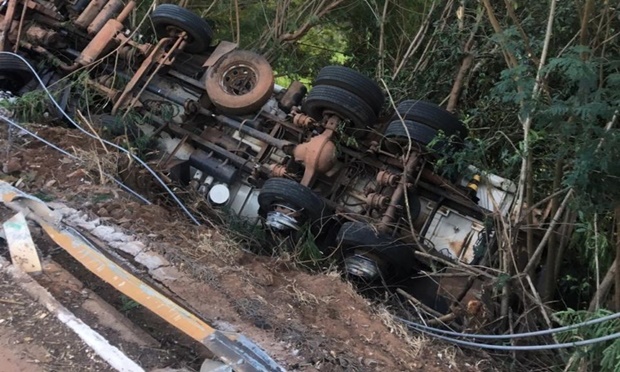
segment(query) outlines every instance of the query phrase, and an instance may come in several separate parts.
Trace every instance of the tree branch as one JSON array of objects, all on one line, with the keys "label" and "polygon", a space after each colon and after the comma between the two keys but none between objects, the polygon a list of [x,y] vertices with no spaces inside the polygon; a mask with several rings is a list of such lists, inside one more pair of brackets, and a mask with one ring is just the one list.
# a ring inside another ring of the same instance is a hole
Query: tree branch
[{"label": "tree branch", "polygon": [[378,50],[379,56],[379,60],[377,64],[377,70],[376,75],[379,80],[383,78],[384,72],[384,66],[385,54],[384,49],[385,25],[389,0],[385,0],[382,15],[380,21],[380,26],[379,45]]},{"label": "tree branch", "polygon": [[515,12],[513,7],[512,0],[504,0],[506,7],[508,15],[511,19],[517,28],[524,42],[524,47],[526,52],[528,56],[534,63],[534,64],[539,65],[540,61],[534,54],[531,48],[530,40],[522,26]]},{"label": "tree branch", "polygon": [[[525,118],[521,118],[524,133],[523,144],[523,155],[517,194],[517,198],[515,202],[513,211],[516,211],[516,220],[519,220],[522,207],[525,188],[528,175],[528,171],[530,167],[529,161],[530,157],[528,155],[530,151],[529,133],[532,122],[533,113],[530,109]],[[555,16],[555,12],[557,0],[551,0],[546,32],[542,51],[534,85],[532,92],[532,99],[534,100],[539,96],[542,80],[542,71],[545,64],[549,48],[553,25]],[[490,0],[482,0],[487,3]]]},{"label": "tree branch", "polygon": [[298,29],[296,31],[289,33],[285,33],[279,36],[278,39],[281,42],[286,43],[290,43],[298,40],[304,36],[315,24],[316,20],[327,15],[346,0],[335,0],[330,4],[324,7],[317,13],[312,16],[307,17],[308,20]]},{"label": "tree branch", "polygon": [[465,77],[473,64],[474,58],[474,54],[472,53],[473,41],[477,32],[482,19],[482,11],[479,9],[474,26],[467,41],[463,47],[463,51],[465,54],[451,90],[446,108],[446,111],[455,112],[459,97],[465,83]]},{"label": "tree branch", "polygon": [[606,296],[609,292],[613,283],[617,268],[618,264],[618,259],[616,258],[610,267],[600,285],[598,289],[592,298],[589,306],[588,311],[595,311],[598,305]]},{"label": "tree branch", "polygon": [[427,15],[417,33],[412,41],[409,46],[402,59],[400,63],[392,75],[392,79],[395,79],[401,70],[407,62],[411,56],[415,53],[420,46],[430,23],[431,16],[437,2],[433,1],[430,9]]},{"label": "tree branch", "polygon": [[616,272],[615,281],[615,308],[616,312],[620,312],[620,205],[615,208],[616,230],[616,249],[615,268]]},{"label": "tree branch", "polygon": [[[495,33],[499,35],[503,35],[503,31],[496,17],[492,6],[489,0],[481,0],[487,12],[487,15]],[[518,65],[516,57],[510,52],[506,49],[505,45],[502,45],[502,51],[507,64],[510,68],[514,68]]]},{"label": "tree branch", "polygon": [[558,223],[563,212],[566,207],[568,202],[570,198],[574,192],[574,189],[570,188],[563,201],[556,212],[552,220],[543,237],[530,259],[524,270],[525,273],[527,274],[531,273],[533,269],[537,264],[540,257],[545,247],[550,236]]}]

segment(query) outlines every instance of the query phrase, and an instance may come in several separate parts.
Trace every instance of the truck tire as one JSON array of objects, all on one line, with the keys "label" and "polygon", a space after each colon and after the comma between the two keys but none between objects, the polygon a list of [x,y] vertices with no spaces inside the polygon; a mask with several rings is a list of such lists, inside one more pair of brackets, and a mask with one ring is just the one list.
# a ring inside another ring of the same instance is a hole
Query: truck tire
[{"label": "truck tire", "polygon": [[[434,129],[443,131],[448,136],[454,135],[463,140],[467,137],[468,133],[467,129],[464,124],[453,115],[439,106],[431,102],[416,100],[406,100],[399,103],[397,107],[397,112],[406,120],[422,123]],[[400,120],[399,116],[395,114],[391,120]]]},{"label": "truck tire", "polygon": [[16,93],[32,79],[32,72],[28,66],[20,59],[14,55],[4,54],[0,54],[0,89],[9,91],[12,93]]},{"label": "truck tire", "polygon": [[384,103],[385,98],[383,92],[375,82],[364,75],[352,69],[342,66],[326,66],[321,69],[312,86],[326,85],[338,87],[356,95],[364,100],[372,109],[374,113],[378,116]]},{"label": "truck tire", "polygon": [[210,45],[213,37],[213,32],[207,22],[196,14],[187,9],[174,4],[163,4],[156,7],[150,17],[153,24],[156,35],[160,38],[173,36],[180,31],[185,31],[188,36],[187,44],[184,50],[190,53],[199,54],[205,52]]},{"label": "truck tire", "polygon": [[[413,247],[397,242],[393,238],[377,233],[370,225],[360,222],[345,222],[340,229],[336,238],[337,242],[341,247],[345,256],[345,263],[347,256],[354,254],[363,256],[375,262],[376,266],[382,271],[381,276],[385,278],[392,277],[403,277],[415,270],[416,262],[413,252]],[[363,279],[371,279],[368,277]]]},{"label": "truck tire", "polygon": [[315,222],[319,221],[327,214],[326,207],[322,199],[309,188],[300,184],[296,181],[284,178],[270,178],[264,184],[258,196],[258,201],[261,211],[265,214],[277,204],[284,204],[299,211],[302,217],[299,221],[299,225],[306,223],[314,224]]},{"label": "truck tire", "polygon": [[[419,144],[426,148],[435,138],[439,133],[437,130],[421,123],[408,120],[402,121],[394,121],[389,124],[384,134],[384,140],[381,142],[384,148],[393,154],[399,155],[407,149],[410,140]],[[442,149],[443,145],[440,141],[435,148]]]},{"label": "truck tire", "polygon": [[320,85],[314,87],[310,92],[302,106],[302,110],[314,119],[319,121],[323,118],[324,112],[329,111],[334,113],[344,120],[350,120],[354,126],[348,130],[355,129],[357,133],[361,134],[367,126],[371,126],[377,122],[377,117],[373,110],[363,99],[352,93],[344,89],[335,86],[327,85]]},{"label": "truck tire", "polygon": [[273,71],[268,61],[262,56],[254,52],[243,50],[236,50],[226,54],[207,70],[206,91],[211,101],[221,112],[236,115],[243,115],[253,113],[262,107],[269,99],[273,93],[274,81]]}]

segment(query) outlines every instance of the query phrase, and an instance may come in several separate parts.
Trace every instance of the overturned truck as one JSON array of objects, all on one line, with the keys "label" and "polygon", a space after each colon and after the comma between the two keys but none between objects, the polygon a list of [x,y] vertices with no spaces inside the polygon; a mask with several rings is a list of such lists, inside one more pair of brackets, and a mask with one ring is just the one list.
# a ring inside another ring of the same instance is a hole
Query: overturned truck
[{"label": "overturned truck", "polygon": [[[413,99],[399,102],[393,111],[385,108],[385,94],[373,80],[344,66],[325,66],[314,79],[311,90],[296,80],[287,87],[275,85],[273,70],[266,58],[224,40],[212,46],[213,34],[208,22],[185,8],[164,3],[147,12],[144,22],[136,22],[136,2],[119,0],[33,1],[8,0],[0,8],[1,46],[6,50],[13,47],[35,66],[45,84],[66,77],[78,78],[105,100],[106,115],[98,116],[102,124],[123,123],[130,113],[138,112],[150,120],[138,130],[158,140],[165,154],[159,170],[200,191],[214,208],[224,208],[286,236],[306,228],[330,250],[336,249],[348,275],[366,282],[409,278],[424,265],[416,251],[468,264],[479,264],[494,241],[493,218],[507,214],[513,200],[516,185],[500,176],[482,173],[472,165],[449,179],[437,173],[436,162],[462,147],[468,129],[456,117],[433,103]],[[2,87],[20,95],[36,86],[29,68],[20,58],[0,53],[0,80]],[[71,85],[58,94],[62,106],[71,109]],[[162,115],[162,104],[175,106],[174,115]],[[382,112],[392,112],[385,121],[378,119]],[[129,132],[127,125],[121,125],[123,134]]]}]

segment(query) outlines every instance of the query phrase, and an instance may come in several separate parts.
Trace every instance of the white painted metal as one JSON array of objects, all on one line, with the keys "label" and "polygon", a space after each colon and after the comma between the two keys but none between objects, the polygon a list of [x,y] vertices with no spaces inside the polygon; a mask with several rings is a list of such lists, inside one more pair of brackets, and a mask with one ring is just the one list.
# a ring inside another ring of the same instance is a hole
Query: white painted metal
[{"label": "white painted metal", "polygon": [[30,233],[27,222],[23,214],[20,212],[15,215],[4,223],[3,226],[10,253],[11,259],[14,265],[15,265],[25,272],[30,273],[38,273],[42,271],[40,259],[33,240]]}]

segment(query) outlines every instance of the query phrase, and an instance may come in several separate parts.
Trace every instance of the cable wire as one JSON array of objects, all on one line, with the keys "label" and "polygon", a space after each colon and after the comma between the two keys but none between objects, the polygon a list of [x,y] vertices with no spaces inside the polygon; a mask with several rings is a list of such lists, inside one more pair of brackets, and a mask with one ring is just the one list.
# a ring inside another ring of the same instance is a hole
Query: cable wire
[{"label": "cable wire", "polygon": [[506,335],[493,335],[460,333],[441,329],[428,326],[413,322],[400,317],[393,317],[396,319],[406,324],[406,325],[431,332],[460,337],[497,340],[506,339],[512,339],[539,336],[562,332],[582,327],[584,326],[596,324],[615,319],[620,318],[620,312],[590,320],[566,326],[544,330]]},{"label": "cable wire", "polygon": [[86,130],[74,121],[58,103],[46,86],[36,71],[26,59],[19,55],[11,52],[0,51],[0,55],[10,55],[20,59],[30,70],[54,105],[70,123],[83,133],[92,138],[102,142],[120,151],[127,154],[134,160],[144,167],[163,187],[189,218],[197,225],[201,225],[199,222],[176,195],[157,174],[154,170],[150,167],[141,159],[122,147],[95,135]]},{"label": "cable wire", "polygon": [[[81,160],[80,158],[72,154],[52,143],[48,141],[18,124],[14,121],[6,117],[7,116],[0,115],[0,119],[17,128],[52,148],[69,157],[76,160]],[[112,180],[119,186],[146,204],[152,204],[149,200],[126,185],[108,173],[102,172],[104,175]]]},{"label": "cable wire", "polygon": [[436,338],[462,346],[472,347],[484,349],[507,351],[532,351],[549,350],[585,346],[597,343],[616,339],[620,338],[620,332],[615,333],[608,335],[579,341],[555,344],[533,345],[524,345],[520,346],[508,345],[494,345],[490,344],[467,341],[447,336],[445,336],[420,328],[416,328],[418,324],[409,325],[409,326],[418,330],[421,332]]}]

